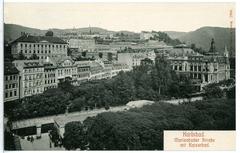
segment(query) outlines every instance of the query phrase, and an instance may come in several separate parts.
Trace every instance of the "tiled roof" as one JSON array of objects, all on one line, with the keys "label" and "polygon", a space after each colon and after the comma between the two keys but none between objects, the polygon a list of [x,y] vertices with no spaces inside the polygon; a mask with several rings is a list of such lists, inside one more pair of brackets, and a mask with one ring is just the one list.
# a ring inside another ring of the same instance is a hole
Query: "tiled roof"
[{"label": "tiled roof", "polygon": [[34,36],[28,35],[24,35],[18,38],[14,41],[11,43],[19,42],[23,42],[36,43],[45,42],[45,41],[50,43],[61,44],[66,44],[68,43],[63,40],[57,37],[49,36]]},{"label": "tiled roof", "polygon": [[4,65],[4,73],[5,75],[18,74],[19,72],[15,66],[10,62],[5,62]]}]

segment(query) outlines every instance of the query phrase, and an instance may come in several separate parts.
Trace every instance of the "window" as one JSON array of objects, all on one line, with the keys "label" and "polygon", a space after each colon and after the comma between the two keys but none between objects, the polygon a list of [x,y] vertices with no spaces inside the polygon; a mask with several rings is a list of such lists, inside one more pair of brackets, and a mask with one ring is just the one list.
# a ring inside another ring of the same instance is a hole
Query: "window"
[{"label": "window", "polygon": [[8,92],[5,93],[5,98],[8,98]]},{"label": "window", "polygon": [[12,97],[12,91],[10,91],[10,97]]},{"label": "window", "polygon": [[197,71],[197,66],[194,66],[194,71]]},{"label": "window", "polygon": [[182,66],[179,66],[179,70],[182,71]]},{"label": "window", "polygon": [[5,89],[8,89],[8,85],[5,85]]},{"label": "window", "polygon": [[191,65],[190,68],[191,71],[193,71],[193,65]]},{"label": "window", "polygon": [[14,94],[14,96],[17,96],[17,91],[15,89]]},{"label": "window", "polygon": [[201,74],[199,72],[198,77],[198,79],[201,79]]},{"label": "window", "polygon": [[176,64],[174,70],[177,70],[177,66]]}]

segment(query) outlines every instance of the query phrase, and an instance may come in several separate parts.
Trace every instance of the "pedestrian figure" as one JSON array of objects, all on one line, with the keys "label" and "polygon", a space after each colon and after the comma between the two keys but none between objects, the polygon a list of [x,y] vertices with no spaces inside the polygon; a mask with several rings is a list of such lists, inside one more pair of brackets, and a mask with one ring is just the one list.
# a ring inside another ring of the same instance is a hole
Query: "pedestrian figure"
[{"label": "pedestrian figure", "polygon": [[33,136],[31,136],[31,142],[35,141],[34,140]]}]

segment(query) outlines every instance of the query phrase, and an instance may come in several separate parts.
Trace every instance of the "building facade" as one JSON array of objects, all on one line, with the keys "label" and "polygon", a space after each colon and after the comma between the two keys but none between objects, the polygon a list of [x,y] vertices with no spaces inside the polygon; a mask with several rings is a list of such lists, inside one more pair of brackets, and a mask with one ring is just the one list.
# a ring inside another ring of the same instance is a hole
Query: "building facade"
[{"label": "building facade", "polygon": [[55,66],[51,63],[44,63],[44,91],[45,91],[52,88],[57,88],[58,85],[57,80],[57,67]]},{"label": "building facade", "polygon": [[228,51],[225,49],[224,55],[220,55],[219,53],[212,49],[214,44],[214,41],[212,41],[211,46],[209,52],[203,55],[195,52],[191,49],[186,47],[181,48],[177,48],[177,54],[176,52],[173,48],[173,54],[168,55],[168,59],[170,62],[173,70],[174,70],[178,73],[187,74],[198,89],[198,90],[202,90],[203,87],[208,84],[213,83],[217,83],[223,80],[227,80],[230,79],[230,66],[228,56]]},{"label": "building facade", "polygon": [[19,99],[19,72],[15,66],[10,62],[5,62],[4,65],[4,102],[14,101],[15,100]]},{"label": "building facade", "polygon": [[66,42],[61,39],[57,37],[51,36],[33,36],[26,34],[23,35],[11,43],[11,52],[13,56],[13,57],[18,58],[20,53],[21,53],[27,57],[28,58],[30,58],[34,53],[40,59],[45,59],[48,57],[62,57],[67,56],[67,42]]},{"label": "building facade", "polygon": [[141,52],[125,53],[119,53],[118,56],[118,63],[124,64],[128,65],[132,70],[133,67],[140,66],[141,64],[141,60],[145,59],[146,58],[147,58],[153,61],[154,63],[155,61],[156,56],[154,52],[155,51],[150,51],[146,52]]},{"label": "building facade", "polygon": [[19,71],[20,79],[20,89],[21,87],[20,94],[20,98],[31,96],[37,94],[43,93],[44,91],[44,65],[38,60],[15,60],[13,62],[15,66]]},{"label": "building facade", "polygon": [[77,71],[76,78],[77,82],[76,85],[79,85],[83,82],[89,81],[88,80],[90,76],[90,61],[75,61],[74,65],[76,66]]}]

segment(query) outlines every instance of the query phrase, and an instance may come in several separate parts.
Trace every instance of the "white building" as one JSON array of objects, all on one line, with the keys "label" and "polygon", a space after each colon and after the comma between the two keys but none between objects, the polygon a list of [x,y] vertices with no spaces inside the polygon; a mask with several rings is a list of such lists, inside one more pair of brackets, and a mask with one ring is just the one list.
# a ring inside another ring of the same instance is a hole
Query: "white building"
[{"label": "white building", "polygon": [[47,57],[62,57],[67,56],[67,42],[66,42],[61,39],[57,37],[51,36],[33,36],[26,34],[23,35],[11,43],[11,50],[13,57],[18,58],[19,54],[19,53],[23,53],[27,58],[29,58],[34,54],[36,54],[39,58],[40,59],[47,59]]},{"label": "white building", "polygon": [[140,66],[141,64],[141,60],[146,59],[144,58],[148,58],[151,59],[154,63],[155,61],[156,56],[154,52],[155,51],[147,51],[145,52],[135,52],[127,53],[129,52],[125,53],[118,53],[118,63],[124,64],[128,65],[131,69],[136,66]]},{"label": "white building", "polygon": [[44,85],[45,87],[44,80],[45,80],[44,75],[44,66],[40,60],[16,60],[14,61],[13,62],[14,66],[18,69],[20,78],[20,98],[31,96],[33,95],[42,93],[44,90]]}]

